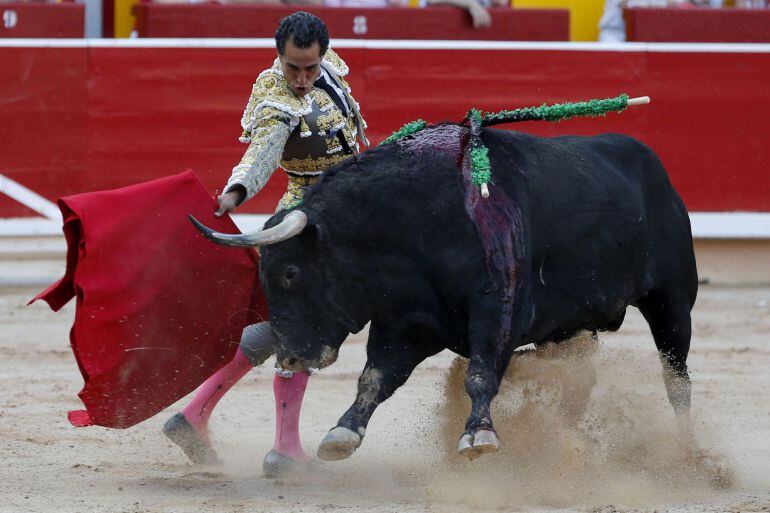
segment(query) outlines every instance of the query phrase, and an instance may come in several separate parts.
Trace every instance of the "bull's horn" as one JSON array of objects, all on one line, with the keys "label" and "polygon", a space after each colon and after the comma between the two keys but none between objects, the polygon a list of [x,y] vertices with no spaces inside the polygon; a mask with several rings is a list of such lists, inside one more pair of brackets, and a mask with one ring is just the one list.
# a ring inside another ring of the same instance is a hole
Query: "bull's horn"
[{"label": "bull's horn", "polygon": [[218,244],[222,245],[240,247],[248,247],[268,245],[286,240],[302,232],[307,223],[307,217],[305,213],[300,210],[294,210],[285,216],[283,220],[277,225],[267,229],[259,230],[244,234],[228,234],[216,232],[202,224],[189,213],[188,216],[197,229],[207,238]]}]

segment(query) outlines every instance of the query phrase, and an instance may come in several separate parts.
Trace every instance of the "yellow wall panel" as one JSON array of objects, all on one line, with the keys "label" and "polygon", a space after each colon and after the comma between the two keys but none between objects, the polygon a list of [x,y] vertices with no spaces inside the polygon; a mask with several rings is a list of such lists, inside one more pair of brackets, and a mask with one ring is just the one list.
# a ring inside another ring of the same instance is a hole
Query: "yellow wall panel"
[{"label": "yellow wall panel", "polygon": [[134,17],[131,13],[132,6],[138,3],[138,0],[114,0],[114,37],[119,38],[126,38],[130,36],[130,34],[134,27]]},{"label": "yellow wall panel", "polygon": [[598,24],[602,14],[604,6],[604,0],[512,0],[514,8],[561,8],[570,10],[570,39],[573,41],[598,41]]}]

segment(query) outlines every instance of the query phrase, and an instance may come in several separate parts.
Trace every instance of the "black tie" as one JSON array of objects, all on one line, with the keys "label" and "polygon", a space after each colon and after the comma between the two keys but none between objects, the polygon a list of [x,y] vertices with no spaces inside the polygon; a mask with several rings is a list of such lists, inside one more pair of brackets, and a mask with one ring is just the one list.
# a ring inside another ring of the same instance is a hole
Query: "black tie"
[{"label": "black tie", "polygon": [[335,104],[341,111],[346,118],[348,117],[348,111],[344,101],[340,97],[337,92],[325,79],[323,75],[319,75],[319,78],[315,81],[314,86],[319,88],[323,90],[328,94]]},{"label": "black tie", "polygon": [[[325,79],[322,74],[318,76],[320,77],[315,81],[314,86],[324,90],[330,97],[346,118],[348,117],[348,112],[344,101],[339,96],[337,92]],[[339,140],[345,154],[352,154],[353,150],[345,139],[345,138],[341,130],[329,135],[336,138]]]}]

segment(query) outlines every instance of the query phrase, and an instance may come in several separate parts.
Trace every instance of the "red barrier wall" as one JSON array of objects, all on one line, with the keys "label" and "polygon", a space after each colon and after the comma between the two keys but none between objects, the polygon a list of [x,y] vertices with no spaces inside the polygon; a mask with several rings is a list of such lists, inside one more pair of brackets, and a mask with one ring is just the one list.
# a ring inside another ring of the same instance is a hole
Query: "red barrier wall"
[{"label": "red barrier wall", "polygon": [[[770,53],[647,51],[577,51],[561,49],[429,50],[339,48],[352,69],[350,82],[369,123],[371,138],[377,142],[406,122],[419,117],[430,121],[461,120],[469,106],[490,110],[611,96],[622,92],[653,97],[652,104],[600,119],[577,119],[560,123],[528,122],[508,127],[543,135],[590,134],[612,131],[630,134],[649,144],[661,157],[690,211],[770,211],[770,170],[767,147],[770,129],[764,118],[770,110]],[[0,96],[6,101],[0,115],[0,172],[51,199],[79,192],[120,186],[174,173],[188,167],[198,171],[212,191],[222,187],[246,147],[237,142],[240,116],[256,74],[274,59],[273,48],[112,48],[67,49],[47,48],[0,48],[0,63],[13,79],[0,78]],[[264,192],[246,205],[240,212],[272,212],[286,180],[279,172]],[[29,215],[29,211],[4,199],[0,204],[0,216]]]},{"label": "red barrier wall", "polygon": [[[0,48],[0,106],[0,172],[21,182],[53,200],[60,195],[59,191],[79,191],[89,186],[80,180],[87,167],[88,135],[87,68],[87,52],[81,48]],[[0,194],[0,217],[35,215],[32,211]]]},{"label": "red barrier wall", "polygon": [[[523,9],[491,8],[492,26],[486,29],[474,29],[469,14],[463,9],[443,7],[431,7],[426,9],[406,8],[340,8],[303,6],[302,8],[322,18],[335,38],[358,39],[458,40],[569,41],[569,11],[562,9]],[[297,9],[279,6],[219,5],[212,4],[172,5],[142,4],[134,8],[137,18],[137,31],[140,37],[207,37],[230,38],[273,38],[278,21]]]},{"label": "red barrier wall", "polygon": [[742,43],[770,43],[770,10],[752,9],[673,9],[634,8],[624,10],[626,25],[627,41],[652,42],[719,42]]},{"label": "red barrier wall", "polygon": [[85,9],[84,5],[72,3],[62,4],[33,4],[20,2],[0,3],[0,38],[84,38]]}]

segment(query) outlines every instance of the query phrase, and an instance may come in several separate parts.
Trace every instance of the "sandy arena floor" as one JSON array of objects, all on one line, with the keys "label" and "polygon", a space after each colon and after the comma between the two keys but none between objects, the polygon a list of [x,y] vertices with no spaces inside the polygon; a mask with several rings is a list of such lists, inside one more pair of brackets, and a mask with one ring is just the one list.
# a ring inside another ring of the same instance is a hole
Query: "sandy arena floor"
[{"label": "sandy arena floor", "polygon": [[[693,410],[699,449],[694,450],[678,439],[651,337],[639,313],[631,310],[619,333],[602,335],[598,348],[582,340],[556,355],[524,353],[512,366],[496,404],[496,422],[504,447],[501,453],[472,462],[458,461],[451,453],[462,431],[466,407],[459,387],[461,367],[445,352],[423,363],[398,393],[376,411],[361,449],[348,461],[316,464],[306,474],[282,480],[266,480],[261,475],[261,458],[270,447],[273,434],[272,372],[269,366],[254,370],[222,401],[212,420],[212,433],[224,467],[190,466],[181,452],[160,434],[161,425],[176,408],[125,431],[69,426],[66,411],[82,407],[75,394],[83,384],[67,342],[74,308],[52,314],[45,304],[24,305],[37,289],[0,288],[0,457],[0,512],[197,512],[401,512],[580,511],[598,513],[637,511],[706,511],[747,512],[770,511],[770,288],[702,287],[694,314],[694,336],[689,361],[693,383]],[[339,362],[312,377],[303,409],[302,429],[305,446],[311,452],[353,399],[356,380],[364,361],[364,339],[360,334],[344,344]],[[587,393],[586,411],[574,408]]]}]

